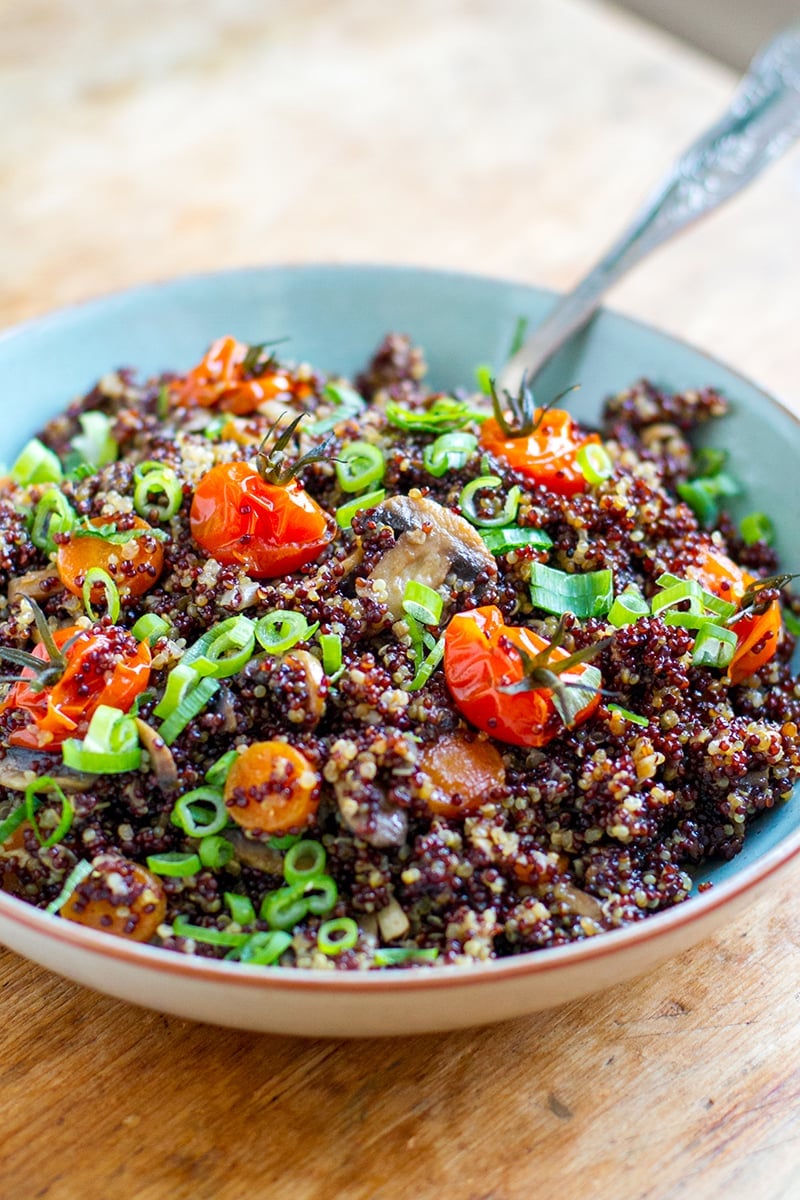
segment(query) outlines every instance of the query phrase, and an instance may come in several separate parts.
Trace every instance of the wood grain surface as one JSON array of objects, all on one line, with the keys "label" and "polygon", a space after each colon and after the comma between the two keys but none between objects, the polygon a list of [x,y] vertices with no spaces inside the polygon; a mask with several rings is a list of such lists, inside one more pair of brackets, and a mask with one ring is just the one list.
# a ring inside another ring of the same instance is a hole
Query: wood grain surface
[{"label": "wood grain surface", "polygon": [[[725,105],[733,81],[725,70],[608,7],[577,0],[415,0],[393,5],[357,0],[105,0],[30,0],[0,6],[0,263],[0,325],[141,280],[241,264],[319,260],[398,261],[490,272],[562,288],[572,283],[629,216],[674,154]],[[438,1036],[345,1043],[272,1038],[195,1025],[97,996],[0,951],[2,1015],[0,1185],[2,1200],[109,1198],[200,1200],[435,1197],[457,1200],[792,1198],[800,1192],[799,865],[736,925],[643,979],[565,1008],[498,1027]],[[729,209],[653,258],[614,294],[613,304],[699,343],[798,405],[800,159],[795,151]]]}]

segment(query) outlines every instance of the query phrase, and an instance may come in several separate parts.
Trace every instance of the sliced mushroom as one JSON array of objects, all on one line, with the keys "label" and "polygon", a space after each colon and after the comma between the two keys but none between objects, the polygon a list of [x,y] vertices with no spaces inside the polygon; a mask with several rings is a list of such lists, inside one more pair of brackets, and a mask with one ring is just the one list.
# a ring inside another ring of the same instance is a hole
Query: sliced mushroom
[{"label": "sliced mushroom", "polygon": [[280,875],[282,871],[283,857],[279,851],[271,847],[266,843],[246,836],[243,830],[236,828],[228,828],[223,831],[223,835],[233,847],[235,856],[241,863],[252,868],[274,875]]},{"label": "sliced mushroom", "polygon": [[56,591],[64,588],[54,569],[49,568],[31,572],[15,578],[9,583],[8,592],[8,600],[12,603],[21,597],[43,600]]},{"label": "sliced mushroom", "polygon": [[358,800],[348,789],[346,777],[334,785],[339,812],[346,827],[356,836],[376,848],[382,848],[402,845],[406,840],[408,828],[408,819],[405,811],[389,803],[385,798],[374,800]]},{"label": "sliced mushroom", "polygon": [[20,747],[9,747],[0,761],[0,786],[10,790],[24,792],[31,783],[44,776],[50,778],[66,792],[84,792],[90,790],[96,781],[96,776],[76,771],[63,765],[59,757],[51,753],[31,750]]},{"label": "sliced mushroom", "polygon": [[306,716],[306,725],[313,728],[324,716],[326,708],[325,695],[328,688],[323,668],[318,658],[307,650],[292,650],[283,656],[283,662],[289,666],[298,668],[303,672],[306,688],[306,698],[302,708]]},{"label": "sliced mushroom", "polygon": [[412,580],[437,590],[449,576],[454,576],[458,586],[477,588],[480,584],[496,577],[497,571],[496,563],[476,529],[463,518],[433,500],[396,495],[374,509],[373,518],[391,527],[395,531],[396,540],[371,571],[370,580],[384,584],[387,607],[395,621],[403,616],[403,601],[406,585]]},{"label": "sliced mushroom", "polygon": [[159,788],[163,792],[170,792],[178,784],[178,773],[175,761],[170,749],[156,731],[138,716],[135,720],[141,743],[149,755]]},{"label": "sliced mushroom", "polygon": [[235,733],[238,728],[238,720],[232,690],[223,683],[220,687],[214,702],[214,711],[223,719],[222,731],[228,733]]},{"label": "sliced mushroom", "polygon": [[554,884],[553,893],[556,899],[567,905],[570,911],[581,917],[586,917],[596,921],[601,921],[604,915],[602,907],[598,900],[583,890],[565,881]]}]

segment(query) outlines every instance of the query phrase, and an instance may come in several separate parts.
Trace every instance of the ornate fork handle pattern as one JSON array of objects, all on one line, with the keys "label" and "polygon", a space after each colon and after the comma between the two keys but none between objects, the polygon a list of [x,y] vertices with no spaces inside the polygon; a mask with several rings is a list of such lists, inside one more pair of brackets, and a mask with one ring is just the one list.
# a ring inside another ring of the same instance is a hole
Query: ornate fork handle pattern
[{"label": "ornate fork handle pattern", "polygon": [[509,390],[517,390],[524,373],[531,379],[568,338],[588,322],[608,288],[653,249],[740,191],[800,136],[800,24],[780,33],[755,57],[722,118],[688,147],[618,240],[574,290],[563,297],[503,369],[498,383]]}]

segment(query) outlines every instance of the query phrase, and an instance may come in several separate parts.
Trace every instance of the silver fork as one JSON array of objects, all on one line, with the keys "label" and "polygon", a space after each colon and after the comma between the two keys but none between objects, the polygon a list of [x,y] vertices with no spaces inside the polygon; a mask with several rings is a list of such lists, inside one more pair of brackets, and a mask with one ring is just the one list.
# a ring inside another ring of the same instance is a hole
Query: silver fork
[{"label": "silver fork", "polygon": [[566,341],[589,322],[606,291],[649,252],[738,193],[800,136],[800,24],[782,31],[755,56],[722,118],[696,139],[681,156],[617,241],[572,291],[564,295],[499,373],[499,388],[517,391],[525,375],[530,381]]}]

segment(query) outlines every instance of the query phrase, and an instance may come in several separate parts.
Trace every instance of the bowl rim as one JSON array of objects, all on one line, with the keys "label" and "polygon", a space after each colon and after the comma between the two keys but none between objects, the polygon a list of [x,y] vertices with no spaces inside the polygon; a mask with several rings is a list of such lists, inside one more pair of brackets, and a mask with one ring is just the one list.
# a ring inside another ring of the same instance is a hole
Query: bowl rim
[{"label": "bowl rim", "polygon": [[[184,955],[156,946],[131,942],[57,918],[0,889],[0,942],[4,919],[55,946],[70,948],[164,975],[250,989],[334,993],[381,993],[482,986],[579,967],[660,939],[708,917],[758,887],[800,855],[800,823],[785,838],[732,878],[721,882],[671,908],[579,942],[461,966],[438,968],[412,967],[397,971],[338,971],[330,969],[263,967]],[[151,280],[80,299],[0,329],[0,352],[7,341],[57,325],[67,317],[91,316],[91,310],[179,286],[204,286],[219,280],[274,274],[333,273],[343,272],[411,274],[516,288],[555,298],[558,292],[526,281],[459,270],[402,264],[345,262],[277,263],[187,273]],[[690,342],[642,320],[603,306],[599,311],[621,323],[664,337],[717,365],[800,427],[800,416],[778,398],[733,367]]]}]

